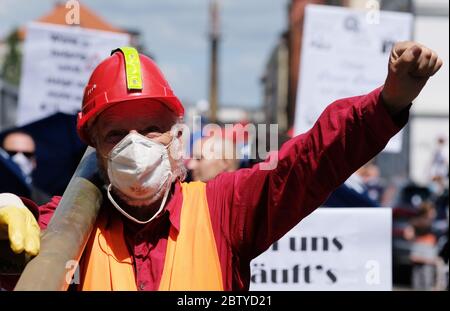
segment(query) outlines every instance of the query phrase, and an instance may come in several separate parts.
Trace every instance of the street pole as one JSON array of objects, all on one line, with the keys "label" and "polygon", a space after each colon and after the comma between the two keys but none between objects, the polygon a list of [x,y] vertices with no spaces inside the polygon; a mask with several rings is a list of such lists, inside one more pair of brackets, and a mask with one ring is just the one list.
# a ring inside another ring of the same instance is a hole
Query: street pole
[{"label": "street pole", "polygon": [[219,22],[219,5],[217,0],[212,0],[210,3],[210,37],[209,35],[210,43],[210,81],[209,92],[210,114],[210,122],[217,123],[217,112],[219,103],[218,100],[218,53],[220,37]]}]

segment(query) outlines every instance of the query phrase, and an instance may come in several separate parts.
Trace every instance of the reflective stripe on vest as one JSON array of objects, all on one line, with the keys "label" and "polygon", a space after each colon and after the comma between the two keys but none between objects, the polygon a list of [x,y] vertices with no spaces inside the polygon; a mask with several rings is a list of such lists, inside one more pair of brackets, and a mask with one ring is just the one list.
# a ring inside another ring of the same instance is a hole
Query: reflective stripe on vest
[{"label": "reflective stripe on vest", "polygon": [[[159,290],[223,290],[222,273],[206,197],[205,183],[197,182],[181,183],[183,199],[180,221],[180,231],[178,232],[171,226],[168,240],[164,266],[160,283]],[[84,266],[82,268],[82,282],[80,288],[84,290],[136,290],[136,283],[131,256],[126,245],[123,233],[123,227],[121,219],[117,218],[106,228],[106,219],[102,214],[96,224],[96,227],[85,250]]]}]

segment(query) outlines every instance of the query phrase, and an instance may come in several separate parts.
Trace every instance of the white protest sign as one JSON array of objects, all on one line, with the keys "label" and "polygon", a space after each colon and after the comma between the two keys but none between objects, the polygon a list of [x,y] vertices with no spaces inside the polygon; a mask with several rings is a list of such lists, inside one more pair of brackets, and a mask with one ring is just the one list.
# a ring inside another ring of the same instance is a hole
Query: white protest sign
[{"label": "white protest sign", "polygon": [[315,290],[322,291],[345,290],[380,290],[387,291],[392,289],[392,262],[391,255],[392,233],[392,217],[390,208],[320,208],[307,217],[270,248],[251,262],[251,290]]},{"label": "white protest sign", "polygon": [[[393,44],[399,41],[410,40],[412,36],[413,18],[410,13],[386,12],[381,10],[375,19],[372,12],[332,6],[308,5],[305,10],[305,16],[298,88],[294,129],[296,135],[303,133],[310,129],[326,107],[337,99],[366,94],[384,84],[387,73],[389,56]],[[389,141],[384,151],[389,152],[400,152],[402,144],[402,131]]]},{"label": "white protest sign", "polygon": [[27,28],[27,33],[24,45],[21,81],[20,85],[17,124],[22,125],[45,117],[58,112],[73,114],[80,110],[84,88],[93,70],[98,63],[110,55],[111,50],[124,46],[129,45],[130,39],[128,34],[117,33],[93,30],[77,27],[73,27],[39,23],[30,23]]}]

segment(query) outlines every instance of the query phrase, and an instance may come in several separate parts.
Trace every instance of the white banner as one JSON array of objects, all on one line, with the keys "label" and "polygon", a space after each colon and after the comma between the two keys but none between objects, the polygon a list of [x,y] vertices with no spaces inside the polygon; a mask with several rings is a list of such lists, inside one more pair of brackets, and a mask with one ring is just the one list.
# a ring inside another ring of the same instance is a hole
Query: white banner
[{"label": "white banner", "polygon": [[[364,11],[332,6],[307,5],[305,13],[299,80],[294,129],[296,135],[303,133],[310,129],[324,109],[335,100],[343,98],[365,94],[384,84],[387,73],[389,55],[393,44],[398,41],[410,40],[412,37],[413,21],[412,14],[381,11]],[[402,131],[389,141],[385,151],[389,152],[400,152],[402,144]]]},{"label": "white banner", "polygon": [[124,46],[129,45],[130,39],[128,34],[115,33],[82,28],[39,23],[30,23],[27,28],[26,40],[24,44],[22,70],[19,97],[17,124],[22,125],[45,117],[58,112],[73,114],[80,110],[84,88],[93,70],[99,62],[110,55],[111,50]]},{"label": "white banner", "polygon": [[323,291],[346,290],[375,290],[388,291],[392,289],[392,233],[392,217],[390,208],[320,208],[307,217],[268,250],[251,262],[251,290],[312,290]]}]

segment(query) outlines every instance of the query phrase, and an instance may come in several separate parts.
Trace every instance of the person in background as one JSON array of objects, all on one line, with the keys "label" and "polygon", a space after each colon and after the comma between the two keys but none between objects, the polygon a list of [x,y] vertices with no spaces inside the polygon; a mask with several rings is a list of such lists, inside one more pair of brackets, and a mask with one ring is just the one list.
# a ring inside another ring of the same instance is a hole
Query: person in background
[{"label": "person in background", "polygon": [[381,192],[382,194],[382,188],[379,180],[379,171],[377,166],[370,162],[364,165],[353,174],[341,185],[334,191],[323,205],[323,207],[379,207]]},{"label": "person in background", "polygon": [[448,147],[446,141],[448,140],[442,135],[437,138],[435,150],[433,152],[431,163],[429,167],[427,172],[429,181],[428,186],[433,196],[436,200],[443,195],[448,186],[449,159]]},{"label": "person in background", "polygon": [[187,167],[191,172],[193,181],[199,181],[206,182],[214,178],[221,173],[226,172],[231,172],[236,171],[239,167],[239,160],[236,154],[236,145],[229,139],[214,135],[214,136],[198,139],[193,146],[193,157],[188,162]]},{"label": "person in background", "polygon": [[26,182],[30,187],[31,193],[29,198],[38,204],[43,204],[49,201],[51,197],[45,193],[33,184],[33,179],[32,175],[36,168],[37,164],[35,153],[36,149],[36,145],[32,137],[24,131],[13,131],[6,135],[2,143],[2,147],[8,154],[10,158],[20,169]]},{"label": "person in background", "polygon": [[36,167],[35,148],[35,143],[32,137],[26,133],[19,131],[9,133],[3,140],[2,148],[9,154],[10,158],[20,169],[27,183],[31,184],[32,178],[32,173]]},{"label": "person in background", "polygon": [[436,179],[444,179],[448,177],[449,159],[449,155],[448,146],[446,146],[446,141],[447,139],[443,136],[439,136],[437,139],[435,150],[434,150],[431,163],[429,172],[430,176],[430,180],[433,181]]},{"label": "person in background", "polygon": [[418,214],[410,220],[408,227],[405,228],[404,235],[405,239],[410,240],[413,242],[410,255],[410,259],[413,265],[412,272],[412,285],[414,290],[431,290],[434,288],[436,277],[436,266],[438,253],[437,248],[437,238],[432,229],[433,222],[436,215],[435,206],[430,202],[423,202],[419,208]]},{"label": "person in background", "polygon": [[384,190],[384,186],[382,180],[380,176],[380,171],[377,165],[371,161],[370,161],[355,173],[360,176],[364,185],[366,189],[366,193],[371,200],[380,204],[381,200]]}]

